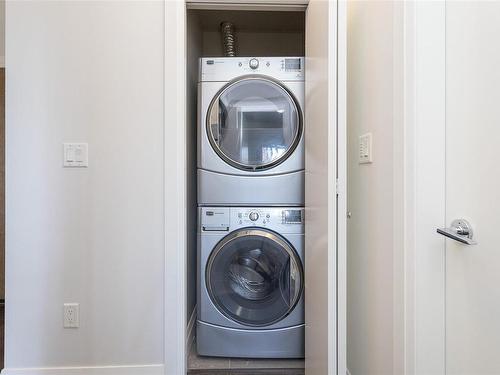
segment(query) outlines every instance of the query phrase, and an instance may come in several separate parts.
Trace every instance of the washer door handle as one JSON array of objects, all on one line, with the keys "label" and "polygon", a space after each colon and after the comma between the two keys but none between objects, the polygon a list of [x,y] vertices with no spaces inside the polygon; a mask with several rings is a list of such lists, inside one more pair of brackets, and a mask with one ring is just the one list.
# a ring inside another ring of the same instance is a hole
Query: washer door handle
[{"label": "washer door handle", "polygon": [[289,261],[289,289],[290,287],[289,296],[289,305],[290,307],[294,305],[296,301],[299,296],[297,295],[301,292],[300,278],[300,276],[298,281],[296,277],[300,275],[300,273],[295,262],[291,259]]}]

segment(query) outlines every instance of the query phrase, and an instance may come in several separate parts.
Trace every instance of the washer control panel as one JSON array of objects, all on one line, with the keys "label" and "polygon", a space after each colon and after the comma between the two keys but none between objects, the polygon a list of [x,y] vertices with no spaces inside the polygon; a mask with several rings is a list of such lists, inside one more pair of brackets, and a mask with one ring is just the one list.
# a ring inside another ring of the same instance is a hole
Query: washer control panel
[{"label": "washer control panel", "polygon": [[256,227],[267,228],[282,233],[304,233],[304,207],[199,207],[199,223],[201,232],[230,232],[237,229],[247,227]]},{"label": "washer control panel", "polygon": [[266,212],[265,208],[240,208],[232,214],[236,213],[235,217],[235,224],[242,226],[253,226],[257,225],[262,226],[268,225],[270,222],[272,217],[271,212]]},{"label": "washer control panel", "polygon": [[300,207],[290,208],[267,207],[261,208],[231,208],[231,229],[234,229],[242,227],[261,227],[266,228],[280,232],[297,233],[301,233],[303,230],[304,218],[304,209]]}]

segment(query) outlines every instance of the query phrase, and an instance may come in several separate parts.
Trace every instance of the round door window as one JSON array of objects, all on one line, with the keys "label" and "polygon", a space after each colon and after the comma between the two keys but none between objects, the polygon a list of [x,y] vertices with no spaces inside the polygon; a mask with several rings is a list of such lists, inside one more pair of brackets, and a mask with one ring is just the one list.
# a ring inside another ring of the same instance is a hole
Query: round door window
[{"label": "round door window", "polygon": [[293,151],[299,142],[302,131],[301,115],[296,102],[292,95],[279,83],[267,78],[248,77],[230,84],[221,90],[211,104],[207,119],[207,127],[208,137],[212,146],[221,158],[234,167],[245,170],[261,170],[273,167],[284,161]]},{"label": "round door window", "polygon": [[251,326],[263,326],[270,325],[281,320],[292,311],[299,299],[302,292],[303,274],[300,260],[296,252],[287,241],[276,233],[263,229],[243,229],[230,234],[220,241],[210,256],[206,270],[206,284],[211,299],[218,309],[228,318],[241,324]]}]

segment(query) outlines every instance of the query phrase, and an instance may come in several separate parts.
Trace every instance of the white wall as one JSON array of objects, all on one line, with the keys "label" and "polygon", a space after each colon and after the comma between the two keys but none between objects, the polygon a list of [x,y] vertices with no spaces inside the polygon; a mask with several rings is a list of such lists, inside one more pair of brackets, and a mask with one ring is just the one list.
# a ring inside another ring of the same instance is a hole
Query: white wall
[{"label": "white wall", "polygon": [[[347,353],[348,367],[352,375],[390,374],[401,375],[402,360],[401,313],[403,285],[402,270],[402,233],[400,220],[403,208],[402,195],[402,117],[401,55],[402,16],[399,3],[390,1],[351,1],[348,5],[348,124],[348,210],[352,212],[352,217],[348,221],[348,270]],[[358,136],[371,131],[373,138],[373,164],[358,165]]]},{"label": "white wall", "polygon": [[[164,271],[163,184],[163,87],[164,15],[162,2],[52,2],[12,2],[7,3],[7,187],[6,368],[61,366],[139,365],[163,363],[163,289]],[[62,169],[62,142],[89,142],[90,164],[88,169]],[[64,302],[79,302],[81,306],[81,328],[62,329],[62,306]]]},{"label": "white wall", "polygon": [[5,0],[0,0],[0,67],[4,67],[5,65]]}]

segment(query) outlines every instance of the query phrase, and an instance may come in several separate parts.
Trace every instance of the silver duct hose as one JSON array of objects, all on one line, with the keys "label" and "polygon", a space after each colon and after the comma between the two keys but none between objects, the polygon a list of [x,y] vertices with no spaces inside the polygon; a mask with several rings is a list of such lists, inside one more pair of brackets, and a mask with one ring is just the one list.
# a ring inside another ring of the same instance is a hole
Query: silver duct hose
[{"label": "silver duct hose", "polygon": [[236,56],[235,40],[234,29],[234,25],[230,22],[221,22],[221,30],[223,46],[224,54],[227,57],[232,57]]}]

